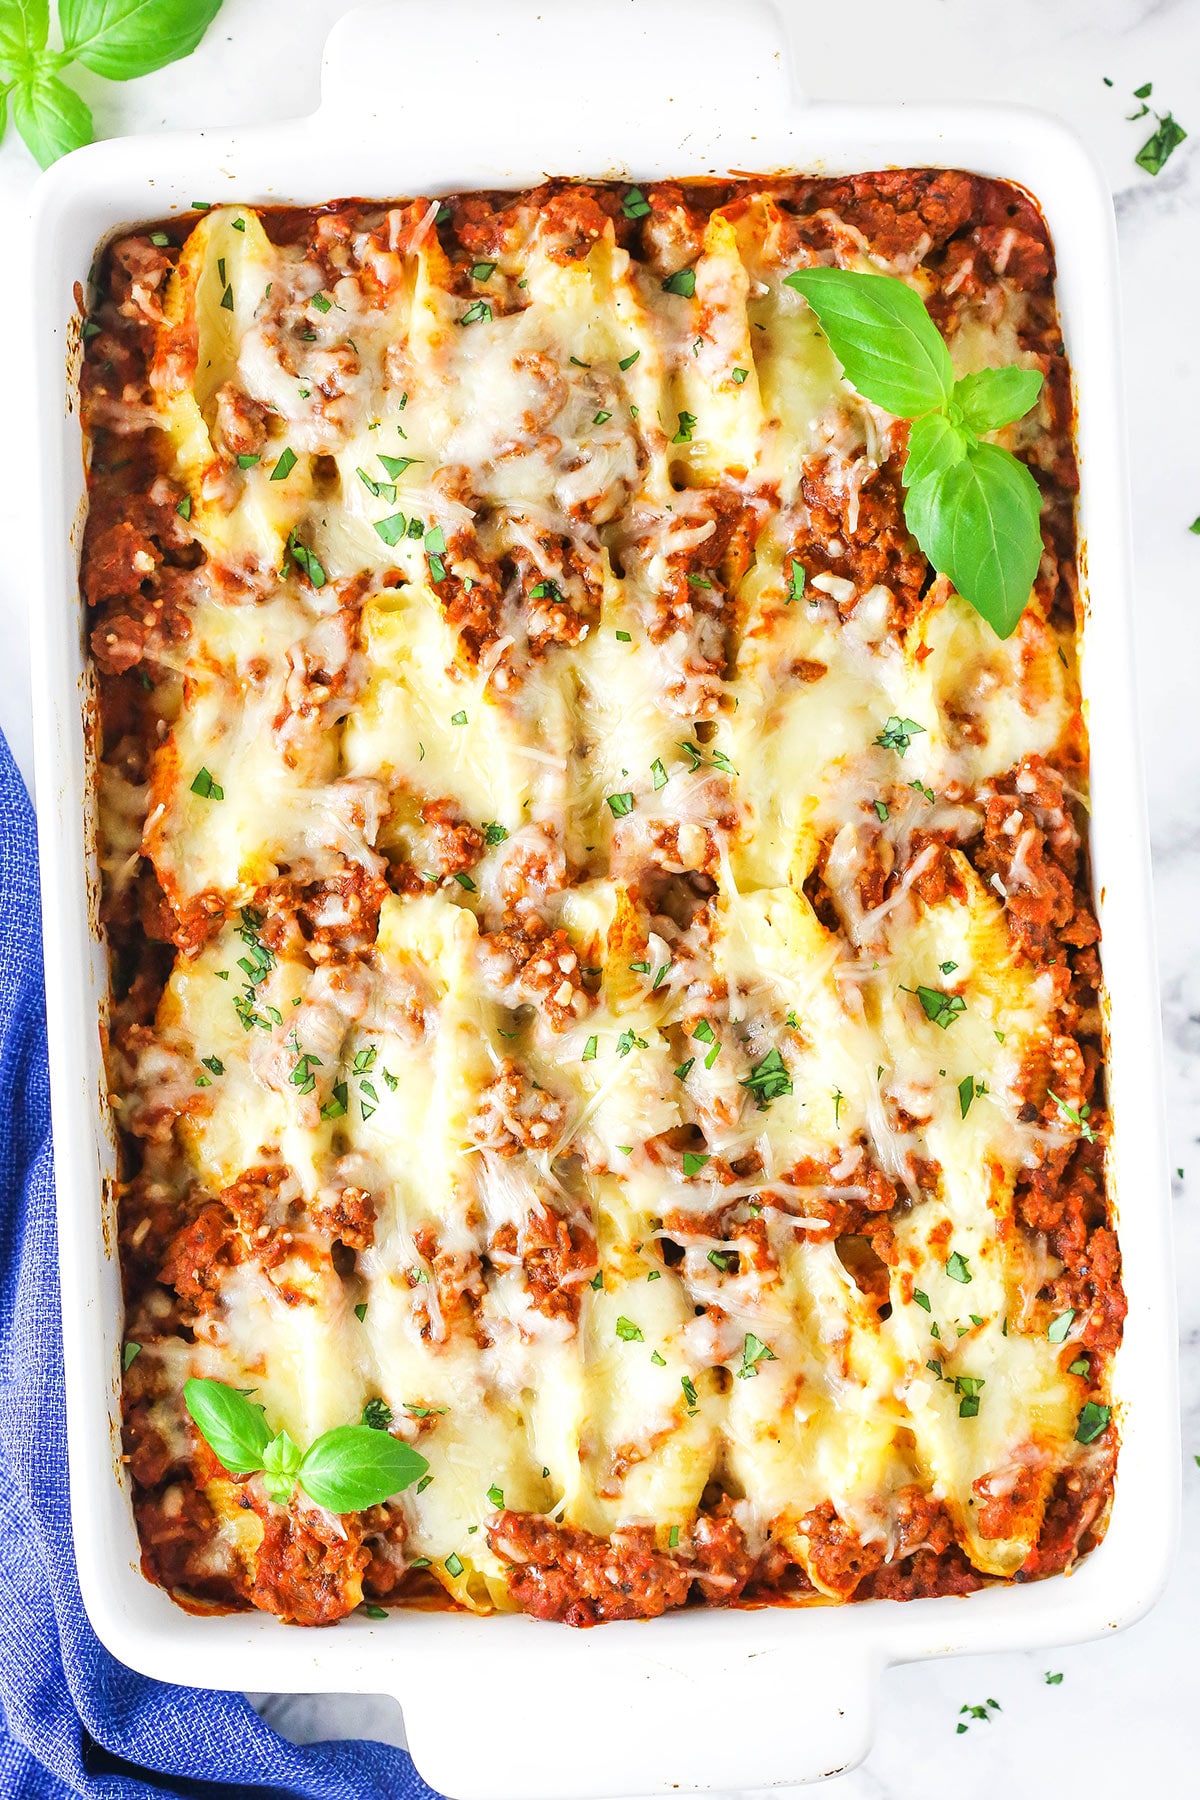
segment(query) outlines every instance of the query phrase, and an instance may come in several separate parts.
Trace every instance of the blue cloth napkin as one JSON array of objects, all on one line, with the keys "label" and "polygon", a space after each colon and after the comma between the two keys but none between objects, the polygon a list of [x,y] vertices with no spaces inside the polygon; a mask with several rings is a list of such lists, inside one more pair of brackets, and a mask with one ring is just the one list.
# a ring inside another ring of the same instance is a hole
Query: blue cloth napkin
[{"label": "blue cloth napkin", "polygon": [[149,1796],[310,1796],[317,1800],[438,1800],[403,1751],[382,1744],[342,1741],[295,1747],[265,1725],[242,1696],[167,1685],[135,1674],[103,1649],[84,1614],[77,1580],[69,1515],[50,1126],[35,829],[30,801],[0,734],[0,1709],[0,1795],[5,1800],[57,1800],[70,1795],[126,1800]]}]

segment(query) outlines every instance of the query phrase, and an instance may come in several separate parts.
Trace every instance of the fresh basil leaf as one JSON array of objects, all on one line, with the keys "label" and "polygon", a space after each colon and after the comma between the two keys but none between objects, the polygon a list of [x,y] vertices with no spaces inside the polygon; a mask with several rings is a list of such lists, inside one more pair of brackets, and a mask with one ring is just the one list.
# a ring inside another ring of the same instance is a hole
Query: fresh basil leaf
[{"label": "fresh basil leaf", "polygon": [[1036,403],[1043,385],[1041,371],[1013,366],[988,368],[963,376],[955,382],[952,398],[961,411],[963,423],[969,431],[980,434],[996,430],[1024,416]]},{"label": "fresh basil leaf", "polygon": [[299,1472],[300,1486],[320,1505],[339,1513],[363,1511],[400,1493],[428,1471],[428,1461],[407,1442],[365,1425],[349,1425],[334,1428],[318,1438],[304,1455]]},{"label": "fresh basil leaf", "polygon": [[914,420],[910,429],[908,453],[903,473],[905,486],[913,488],[932,474],[938,474],[965,458],[969,445],[969,438],[940,412],[933,412]]},{"label": "fresh basil leaf", "polygon": [[1031,472],[1010,453],[992,444],[972,444],[964,461],[928,478],[908,493],[904,516],[923,551],[938,571],[948,576],[963,599],[974,607],[1002,639],[1011,635],[1028,603],[1043,549],[1040,527],[1040,493]]},{"label": "fresh basil leaf", "polygon": [[[904,512],[906,524],[923,552],[939,573],[945,573],[933,552],[942,482],[954,464],[948,463],[909,487],[905,497]],[[907,479],[907,464],[904,472]]]},{"label": "fresh basil leaf", "polygon": [[946,404],[951,396],[954,379],[949,353],[920,296],[905,283],[893,277],[832,268],[814,268],[795,271],[784,280],[808,301],[847,379],[863,397],[899,417],[914,418]]},{"label": "fresh basil leaf", "polygon": [[287,1505],[293,1493],[302,1462],[302,1453],[285,1430],[269,1442],[263,1453],[264,1488],[272,1501],[280,1505]]},{"label": "fresh basil leaf", "polygon": [[142,76],[192,53],[220,8],[221,0],[59,0],[59,18],[65,53],[95,73],[114,81]]},{"label": "fresh basil leaf", "polygon": [[32,70],[47,42],[49,19],[49,0],[5,0],[0,7],[0,64],[8,74],[19,75]]},{"label": "fresh basil leaf", "polygon": [[39,73],[20,80],[13,90],[13,116],[21,136],[43,170],[71,151],[91,142],[94,134],[92,116],[88,107],[74,91],[55,76]]},{"label": "fresh basil leaf", "polygon": [[266,1422],[264,1410],[260,1405],[251,1404],[244,1395],[225,1383],[205,1378],[191,1378],[184,1385],[183,1394],[186,1407],[201,1435],[225,1468],[232,1474],[249,1474],[265,1467],[264,1454],[273,1436]]}]

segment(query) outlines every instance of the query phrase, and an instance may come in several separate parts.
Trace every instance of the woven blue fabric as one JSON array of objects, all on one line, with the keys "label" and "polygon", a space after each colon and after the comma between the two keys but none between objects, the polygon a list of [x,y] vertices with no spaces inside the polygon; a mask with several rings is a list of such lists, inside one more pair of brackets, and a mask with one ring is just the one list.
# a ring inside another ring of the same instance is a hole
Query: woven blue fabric
[{"label": "woven blue fabric", "polygon": [[74,1563],[63,1425],[64,1410],[35,828],[32,809],[6,744],[0,734],[0,1701],[0,1800],[56,1800],[71,1795],[127,1800],[149,1796],[311,1796],[315,1800],[438,1800],[403,1751],[383,1744],[342,1741],[295,1747],[265,1725],[242,1696],[183,1688],[142,1678],[115,1660],[99,1643],[83,1611]]}]

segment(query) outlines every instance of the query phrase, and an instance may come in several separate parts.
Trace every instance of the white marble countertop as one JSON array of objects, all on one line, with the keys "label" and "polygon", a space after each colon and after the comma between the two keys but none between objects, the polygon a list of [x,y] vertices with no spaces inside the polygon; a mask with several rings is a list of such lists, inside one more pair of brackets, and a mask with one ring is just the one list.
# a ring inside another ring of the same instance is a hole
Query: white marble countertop
[{"label": "white marble countertop", "polygon": [[[1113,186],[1120,226],[1136,561],[1136,604],[1145,623],[1139,678],[1154,849],[1172,1164],[1182,1170],[1175,1183],[1177,1246],[1182,1270],[1200,1254],[1200,788],[1200,733],[1195,726],[1200,643],[1200,539],[1187,529],[1200,510],[1200,469],[1192,410],[1200,417],[1200,357],[1196,296],[1200,288],[1200,0],[860,0],[853,10],[780,0],[789,15],[806,92],[823,97],[993,99],[1029,103],[1063,116],[1087,142]],[[877,1743],[862,1768],[827,1785],[830,1800],[918,1800],[947,1791],[981,1800],[1082,1793],[1104,1800],[1142,1788],[1150,1800],[1174,1800],[1200,1788],[1193,1609],[1200,1606],[1200,1314],[1200,1287],[1180,1287],[1183,1362],[1184,1546],[1165,1596],[1149,1618],[1116,1639],[1056,1653],[957,1660],[893,1670],[885,1677]],[[82,79],[101,134],[287,117],[316,104],[321,43],[344,0],[290,0],[285,15],[266,0],[228,0],[198,53],[184,64],[123,87]],[[22,541],[21,432],[9,429],[0,456],[12,459],[0,489],[0,639],[4,649],[0,721],[27,776],[31,771],[26,595],[17,548]],[[400,1710],[389,1700],[327,1696],[259,1701],[277,1726],[296,1738],[363,1735],[402,1742]],[[1155,180],[1133,165],[1148,123],[1126,123],[1131,91],[1153,81],[1153,102],[1195,133]],[[23,220],[35,167],[12,131],[0,152],[0,226],[7,242]],[[991,1720],[957,1733],[960,1706],[990,1698],[1001,1706]],[[403,117],[403,71],[397,72],[397,107]],[[1045,1671],[1062,1672],[1061,1684],[1046,1685]]]}]

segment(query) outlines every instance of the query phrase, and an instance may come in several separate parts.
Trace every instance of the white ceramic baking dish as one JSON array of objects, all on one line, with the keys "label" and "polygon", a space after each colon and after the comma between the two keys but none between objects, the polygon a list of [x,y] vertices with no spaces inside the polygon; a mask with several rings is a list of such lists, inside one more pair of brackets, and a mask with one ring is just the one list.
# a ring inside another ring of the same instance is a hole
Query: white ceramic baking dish
[{"label": "white ceramic baking dish", "polygon": [[[369,4],[340,22],[326,49],[323,106],[312,118],[264,129],[176,134],[104,143],[67,158],[44,177],[36,200],[35,259],[41,569],[32,589],[37,758],[70,1454],[76,1545],[84,1601],[101,1639],[144,1673],[224,1688],[388,1692],[402,1700],[413,1755],[429,1782],[459,1800],[537,1800],[794,1786],[852,1764],[868,1749],[880,1673],[889,1663],[957,1652],[1039,1647],[1116,1631],[1146,1609],[1163,1585],[1176,1533],[1177,1451],[1173,1310],[1148,843],[1135,723],[1114,227],[1109,197],[1079,144],[1053,120],[999,107],[814,105],[792,92],[785,34],[775,14],[740,0],[594,0],[580,9],[531,0],[440,0],[440,4]],[[831,1609],[694,1612],[578,1633],[525,1618],[398,1614],[376,1624],[358,1615],[327,1631],[287,1629],[266,1616],[189,1617],[141,1576],[128,1491],[118,1463],[120,1291],[107,1179],[113,1168],[97,1022],[105,979],[92,923],[82,610],[75,590],[84,480],[74,381],[79,356],[75,284],[85,283],[96,244],[120,226],[185,209],[193,199],[312,203],[343,195],[394,196],[535,183],[546,173],[634,178],[788,169],[835,173],[904,165],[948,165],[1018,180],[1040,200],[1058,246],[1059,303],[1077,387],[1088,620],[1083,670],[1093,755],[1095,872],[1110,1006],[1113,1161],[1130,1314],[1114,1377],[1124,1444],[1109,1535],[1075,1575],[973,1596]]]}]

